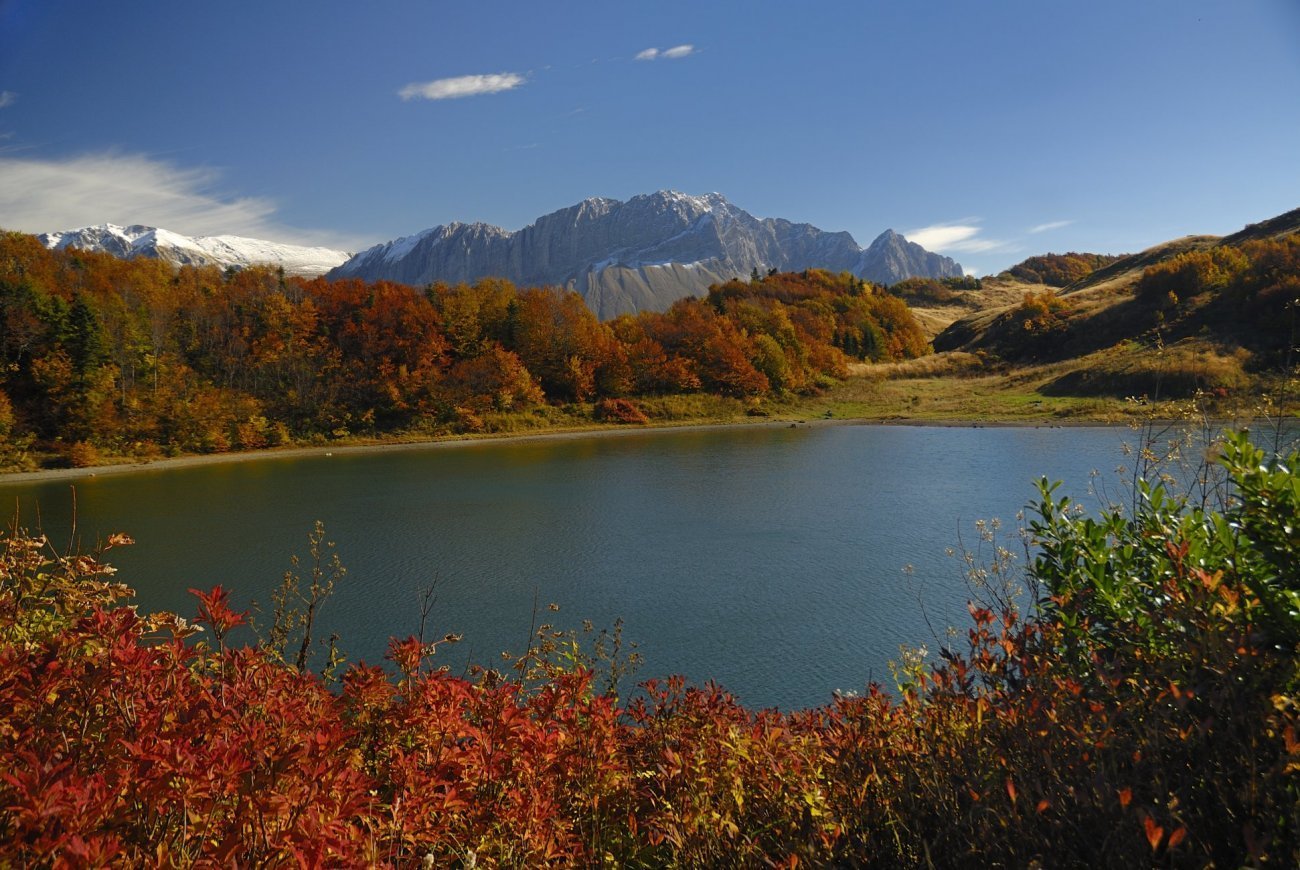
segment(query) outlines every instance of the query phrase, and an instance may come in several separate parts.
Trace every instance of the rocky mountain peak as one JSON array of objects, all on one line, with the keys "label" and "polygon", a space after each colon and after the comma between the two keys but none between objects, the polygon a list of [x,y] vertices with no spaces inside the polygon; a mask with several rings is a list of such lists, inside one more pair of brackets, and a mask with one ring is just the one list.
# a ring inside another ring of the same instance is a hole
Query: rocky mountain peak
[{"label": "rocky mountain peak", "polygon": [[330,276],[393,280],[417,285],[441,281],[454,283],[492,276],[506,278],[524,286],[559,286],[579,292],[602,319],[643,310],[663,310],[683,296],[703,295],[711,284],[749,275],[754,270],[824,268],[837,272],[847,270],[878,283],[892,283],[917,274],[939,277],[962,274],[956,262],[925,251],[889,230],[864,251],[847,232],[826,232],[809,224],[753,216],[717,193],[694,195],[668,189],[632,197],[626,202],[597,196],[541,217],[515,233],[476,223],[474,233],[455,223],[370,248],[331,272]]},{"label": "rocky mountain peak", "polygon": [[[960,277],[964,274],[962,267],[955,260],[929,251],[890,229],[879,235],[863,253],[855,270],[860,276],[886,284],[895,283],[903,278],[917,276],[937,278]],[[884,280],[872,277],[874,275],[892,276]]]}]

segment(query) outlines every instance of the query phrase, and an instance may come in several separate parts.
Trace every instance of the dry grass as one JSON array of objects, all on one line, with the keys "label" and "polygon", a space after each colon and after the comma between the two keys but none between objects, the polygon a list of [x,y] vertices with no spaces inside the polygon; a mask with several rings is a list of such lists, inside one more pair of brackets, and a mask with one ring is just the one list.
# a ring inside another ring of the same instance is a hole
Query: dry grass
[{"label": "dry grass", "polygon": [[935,354],[906,361],[868,366],[856,372],[876,380],[887,380],[904,378],[968,377],[985,373],[985,360],[977,354],[955,351]]},{"label": "dry grass", "polygon": [[1077,361],[1072,369],[1044,387],[1049,394],[1182,399],[1203,393],[1220,399],[1258,392],[1260,384],[1247,371],[1251,358],[1250,352],[1242,348],[1225,349],[1199,339],[1188,339],[1168,347],[1147,347],[1135,342],[1125,342]]},{"label": "dry grass", "polygon": [[1040,293],[1050,289],[1046,285],[1026,283],[1013,278],[994,277],[982,280],[982,287],[978,290],[955,291],[956,300],[954,304],[942,305],[910,305],[913,314],[928,337],[932,339],[956,321],[984,312],[999,311],[1020,303],[1026,292]]},{"label": "dry grass", "polygon": [[941,375],[881,378],[853,377],[822,396],[804,399],[782,406],[783,416],[796,416],[802,419],[823,418],[886,421],[997,423],[1046,423],[1056,420],[1084,420],[1094,422],[1116,422],[1137,415],[1139,410],[1119,399],[1046,395],[1040,391],[1041,385],[1052,378],[1054,370],[1038,369],[959,377]]},{"label": "dry grass", "polygon": [[786,404],[783,411],[810,418],[829,416],[844,419],[1042,423],[1057,420],[1111,422],[1154,417],[1173,419],[1185,415],[1189,401],[1215,418],[1232,419],[1286,411],[1285,403],[1276,397],[1296,393],[1287,379],[1252,374],[1249,351],[1221,347],[1203,339],[1188,339],[1167,348],[1128,341],[1078,359],[1013,367],[994,363],[981,354],[954,351],[899,363],[854,366],[850,378],[823,395]]}]

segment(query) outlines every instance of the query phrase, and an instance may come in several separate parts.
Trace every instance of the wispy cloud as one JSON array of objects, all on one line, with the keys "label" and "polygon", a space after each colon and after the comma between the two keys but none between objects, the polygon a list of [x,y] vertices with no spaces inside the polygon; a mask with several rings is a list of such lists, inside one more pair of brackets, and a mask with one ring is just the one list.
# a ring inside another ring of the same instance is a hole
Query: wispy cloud
[{"label": "wispy cloud", "polygon": [[979,227],[970,225],[952,224],[936,224],[912,230],[902,233],[906,238],[926,248],[937,250],[957,244],[972,238],[979,232]]},{"label": "wispy cloud", "polygon": [[18,95],[14,92],[6,90],[4,91],[0,91],[0,109],[6,108],[14,104],[17,100]]},{"label": "wispy cloud", "polygon": [[215,189],[219,174],[213,169],[179,167],[142,155],[108,153],[57,159],[14,158],[0,154],[0,225],[7,229],[34,233],[63,230],[104,223],[153,225],[192,235],[233,234],[289,243],[326,245],[357,250],[361,241],[334,233],[291,228],[273,220],[276,205],[267,198],[228,196]]},{"label": "wispy cloud", "polygon": [[416,99],[436,100],[455,99],[507,91],[523,85],[527,80],[526,76],[516,73],[495,73],[497,74],[474,75],[446,78],[420,83],[410,83],[399,90],[398,95],[405,101]]},{"label": "wispy cloud", "polygon": [[1062,228],[1073,224],[1074,220],[1059,220],[1045,223],[1037,225],[1029,229],[1027,233],[1036,234]]},{"label": "wispy cloud", "polygon": [[679,59],[695,53],[695,47],[691,44],[683,44],[666,49],[648,48],[638,53],[634,58],[639,61],[651,61],[661,59]]},{"label": "wispy cloud", "polygon": [[903,232],[905,238],[920,245],[926,249],[940,252],[977,253],[1011,250],[1015,247],[1007,241],[978,237],[982,229],[975,221],[969,220],[961,222],[936,224]]}]

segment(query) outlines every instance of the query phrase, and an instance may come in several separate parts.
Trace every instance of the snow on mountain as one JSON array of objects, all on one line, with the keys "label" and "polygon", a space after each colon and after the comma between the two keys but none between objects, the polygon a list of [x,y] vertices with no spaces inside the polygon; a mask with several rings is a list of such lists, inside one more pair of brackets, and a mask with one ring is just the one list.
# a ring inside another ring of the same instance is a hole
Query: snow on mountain
[{"label": "snow on mountain", "polygon": [[215,265],[222,268],[242,268],[256,264],[282,267],[286,273],[311,277],[323,274],[347,261],[351,254],[327,248],[290,245],[230,235],[191,237],[160,228],[138,225],[123,227],[106,224],[68,231],[43,234],[37,237],[48,249],[57,250],[68,248],[104,252],[123,258],[141,257],[159,259],[178,265]]},{"label": "snow on mountain", "polygon": [[481,223],[440,226],[364,250],[329,273],[331,277],[355,277],[413,284],[470,282],[487,276],[504,277],[522,286],[562,286],[580,293],[600,318],[644,310],[665,310],[675,299],[705,293],[711,284],[773,268],[785,271],[812,268],[847,271],[880,283],[893,283],[910,276],[955,277],[963,274],[960,265],[887,231],[864,251],[847,232],[826,232],[812,226],[779,219],[757,219],[717,193],[693,195],[667,190],[621,201],[595,197],[544,216],[515,233]]}]

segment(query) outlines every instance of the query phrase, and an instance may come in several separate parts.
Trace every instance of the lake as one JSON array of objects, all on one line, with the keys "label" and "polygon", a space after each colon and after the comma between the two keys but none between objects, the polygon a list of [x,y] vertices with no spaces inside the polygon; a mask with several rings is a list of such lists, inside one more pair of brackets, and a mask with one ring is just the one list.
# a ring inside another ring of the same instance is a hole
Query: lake
[{"label": "lake", "polygon": [[[886,683],[900,644],[936,646],[945,625],[966,626],[968,591],[950,547],[977,543],[976,519],[998,517],[1012,546],[1018,511],[1034,497],[1037,476],[1066,480],[1066,491],[1086,499],[1094,469],[1114,494],[1123,486],[1114,473],[1135,433],[1123,428],[982,428],[845,425],[621,433],[618,437],[476,443],[391,452],[359,452],[158,470],[75,481],[77,536],[86,545],[122,530],[138,543],[110,554],[122,580],[137,590],[142,608],[195,613],[187,588],[226,584],[241,605],[268,600],[294,553],[305,556],[309,530],[320,519],[349,572],[322,611],[323,636],[336,631],[350,660],[379,661],[389,636],[414,633],[419,621],[419,589],[438,579],[430,634],[462,633],[465,640],[434,657],[460,670],[468,659],[498,665],[502,650],[523,651],[534,615],[559,627],[610,626],[619,616],[646,660],[636,679],[679,673],[698,683],[714,679],[751,706],[803,707],[827,702],[835,690],[861,690],[872,678]],[[73,484],[0,484],[0,501],[62,546],[69,536]]]}]

